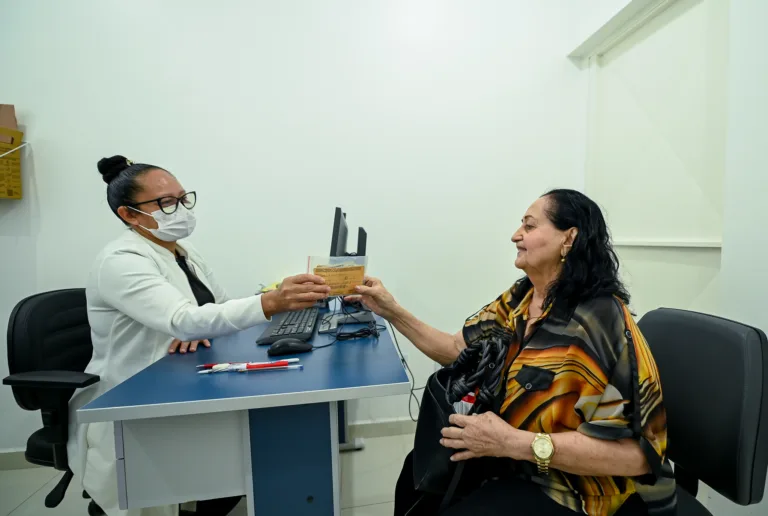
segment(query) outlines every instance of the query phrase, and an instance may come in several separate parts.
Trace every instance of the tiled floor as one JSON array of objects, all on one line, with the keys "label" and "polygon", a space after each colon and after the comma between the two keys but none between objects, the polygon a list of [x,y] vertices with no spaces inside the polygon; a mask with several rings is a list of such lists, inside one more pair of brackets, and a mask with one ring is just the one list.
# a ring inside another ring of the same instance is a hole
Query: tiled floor
[{"label": "tiled floor", "polygon": [[[391,516],[393,512],[393,495],[395,483],[405,456],[412,447],[413,435],[396,436],[365,439],[364,451],[341,454],[342,498],[342,516]],[[59,480],[60,474],[48,468],[34,468],[25,470],[0,471],[0,516],[87,516],[87,501],[81,498],[81,487],[72,482],[62,503],[55,509],[45,509],[44,498]],[[245,504],[241,503],[230,516],[246,516]]]}]

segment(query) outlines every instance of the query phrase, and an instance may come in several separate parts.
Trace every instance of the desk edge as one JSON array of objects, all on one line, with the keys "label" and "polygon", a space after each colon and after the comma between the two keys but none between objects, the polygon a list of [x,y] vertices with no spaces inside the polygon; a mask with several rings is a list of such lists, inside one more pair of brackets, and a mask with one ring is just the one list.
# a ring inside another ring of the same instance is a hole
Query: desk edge
[{"label": "desk edge", "polygon": [[76,411],[77,424],[112,421],[119,421],[168,417],[256,409],[294,405],[299,405],[390,396],[409,393],[411,386],[410,381],[389,384],[328,390],[240,397],[236,398],[206,400],[131,406],[87,409],[82,408]]}]

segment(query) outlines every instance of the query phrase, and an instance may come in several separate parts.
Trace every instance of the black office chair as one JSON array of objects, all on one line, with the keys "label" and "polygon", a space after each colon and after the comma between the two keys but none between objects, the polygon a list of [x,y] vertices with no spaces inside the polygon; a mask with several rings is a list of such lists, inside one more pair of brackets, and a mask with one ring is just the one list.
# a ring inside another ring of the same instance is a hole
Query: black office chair
[{"label": "black office chair", "polygon": [[[43,426],[28,438],[25,454],[26,460],[33,464],[50,467],[64,472],[63,477],[45,499],[46,508],[56,507],[63,499],[73,474],[69,468],[66,447],[68,435],[68,403],[75,389],[91,385],[99,381],[98,376],[83,372],[91,358],[92,346],[86,308],[85,289],[69,289],[42,293],[27,298],[17,304],[10,317],[7,336],[8,363],[10,375],[3,380],[3,384],[11,386],[17,405],[26,410],[41,410]],[[104,514],[92,500],[88,509],[90,514]]]},{"label": "black office chair", "polygon": [[660,373],[668,424],[669,459],[673,462],[678,486],[678,515],[683,516],[712,515],[695,498],[700,480],[733,502],[744,506],[759,503],[763,496],[768,468],[768,340],[761,330],[729,320],[693,312],[663,308],[649,312],[638,323],[649,344]]}]

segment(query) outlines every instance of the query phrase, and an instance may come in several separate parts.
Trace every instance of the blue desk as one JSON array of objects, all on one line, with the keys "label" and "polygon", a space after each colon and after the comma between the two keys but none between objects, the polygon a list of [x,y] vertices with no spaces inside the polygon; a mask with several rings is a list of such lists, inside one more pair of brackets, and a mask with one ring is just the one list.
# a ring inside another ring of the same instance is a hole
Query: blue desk
[{"label": "blue desk", "polygon": [[[77,411],[78,422],[114,421],[120,508],[130,509],[239,495],[247,495],[249,515],[339,515],[338,401],[409,393],[409,382],[388,330],[379,337],[335,343],[329,347],[298,355],[305,370],[197,375],[195,365],[209,362],[265,361],[267,347],[254,344],[264,327],[260,326],[215,341],[210,349],[198,349],[197,353],[166,356]],[[318,346],[332,342],[332,336],[316,335],[313,343]]]}]

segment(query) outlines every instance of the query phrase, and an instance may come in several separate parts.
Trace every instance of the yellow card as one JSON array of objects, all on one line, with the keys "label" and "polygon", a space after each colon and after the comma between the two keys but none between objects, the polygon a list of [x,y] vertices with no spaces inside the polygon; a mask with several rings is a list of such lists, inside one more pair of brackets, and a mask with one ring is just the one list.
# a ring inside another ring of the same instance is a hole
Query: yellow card
[{"label": "yellow card", "polygon": [[324,278],[327,285],[331,287],[330,296],[338,296],[355,294],[354,287],[364,284],[365,267],[361,265],[326,266],[319,266],[314,269],[314,274]]}]

